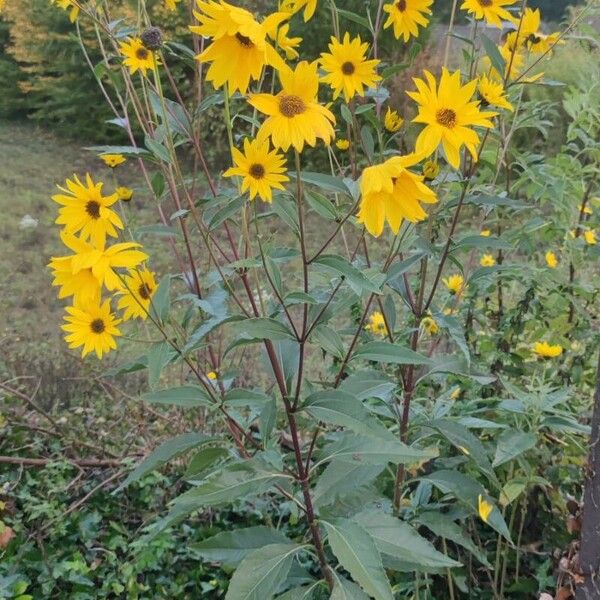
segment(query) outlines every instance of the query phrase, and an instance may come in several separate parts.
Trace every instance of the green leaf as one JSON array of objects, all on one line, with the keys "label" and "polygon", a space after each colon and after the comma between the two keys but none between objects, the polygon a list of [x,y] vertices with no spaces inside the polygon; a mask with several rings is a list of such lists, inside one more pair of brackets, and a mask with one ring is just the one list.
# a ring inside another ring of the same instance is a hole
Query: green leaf
[{"label": "green leaf", "polygon": [[349,20],[361,25],[367,29],[371,31],[371,27],[368,20],[366,18],[359,15],[353,12],[344,9],[336,8],[336,12],[342,17]]},{"label": "green leaf", "polygon": [[328,352],[337,358],[342,359],[345,354],[345,347],[342,338],[336,331],[324,324],[321,324],[316,326],[311,334],[310,339],[311,343],[315,343]]},{"label": "green leaf", "polygon": [[167,148],[157,141],[148,135],[145,136],[144,144],[146,147],[156,158],[169,164],[171,163],[171,157]]},{"label": "green leaf", "polygon": [[232,578],[225,599],[230,600],[268,600],[274,596],[286,579],[292,565],[295,554],[301,550],[303,546],[292,544],[274,543],[253,551],[244,558]]},{"label": "green leaf", "polygon": [[395,442],[397,437],[385,427],[374,415],[369,412],[357,398],[347,392],[332,389],[318,392],[310,395],[306,400],[303,407],[306,411],[318,420],[335,425],[349,428],[357,433],[382,439],[388,439]]},{"label": "green leaf", "polygon": [[491,236],[487,237],[479,235],[473,235],[471,236],[467,236],[457,241],[455,246],[453,247],[452,252],[461,249],[477,248],[484,249],[490,248],[497,249],[512,249],[512,245],[500,238]]},{"label": "green leaf", "polygon": [[298,215],[295,201],[288,199],[282,194],[278,195],[272,204],[272,210],[298,235],[299,233],[299,228]]},{"label": "green leaf", "polygon": [[345,279],[354,290],[358,294],[369,292],[377,294],[381,294],[380,286],[376,285],[366,277],[363,273],[344,258],[337,255],[322,255],[312,262],[330,272],[331,271]]},{"label": "green leaf", "polygon": [[398,385],[392,382],[382,373],[378,371],[370,371],[359,371],[354,373],[345,379],[343,381],[339,388],[341,390],[346,391],[356,396],[359,400],[363,400],[373,398],[378,398],[385,401],[389,399],[391,393]]},{"label": "green leaf", "polygon": [[161,376],[163,368],[173,360],[177,356],[175,351],[166,341],[154,344],[147,357],[148,365],[148,376],[150,388],[157,384]]},{"label": "green leaf", "polygon": [[273,430],[276,423],[277,411],[276,403],[274,398],[269,398],[262,408],[259,418],[260,426],[260,432],[264,444],[268,440]]},{"label": "green leaf", "polygon": [[315,582],[315,583],[306,585],[288,590],[283,594],[277,596],[276,600],[309,600],[314,597],[314,593],[317,587],[321,585],[321,582]]},{"label": "green leaf", "polygon": [[426,571],[434,569],[458,567],[462,565],[440,552],[426,539],[419,535],[413,527],[397,518],[379,511],[362,512],[353,518],[373,539],[382,556],[385,565],[389,568],[406,572],[416,570]]},{"label": "green leaf", "polygon": [[480,37],[487,55],[490,59],[492,65],[501,76],[504,76],[506,63],[499,50],[497,46],[489,37],[482,33]]},{"label": "green leaf", "polygon": [[175,510],[179,515],[192,512],[202,507],[229,504],[241,497],[251,495],[256,496],[270,489],[273,485],[283,483],[291,477],[277,471],[269,464],[257,457],[256,457],[248,460],[236,463],[228,464],[220,471],[211,476],[194,488],[177,497],[172,503]]},{"label": "green leaf", "polygon": [[216,446],[214,447],[206,447],[195,454],[188,464],[184,477],[187,480],[204,478],[211,472],[218,468],[231,457],[230,450],[225,447]]},{"label": "green leaf", "polygon": [[364,125],[360,130],[362,145],[365,153],[371,162],[374,154],[375,147],[375,143],[371,129],[368,125]]},{"label": "green leaf", "polygon": [[217,438],[201,433],[185,433],[177,436],[159,445],[151,454],[141,461],[116,490],[119,491],[136,481],[148,473],[156,469],[173,458],[193,448],[205,443],[215,440]]},{"label": "green leaf", "polygon": [[322,217],[328,220],[333,220],[337,219],[337,211],[335,207],[329,199],[323,195],[313,190],[305,190],[305,197],[310,207]]},{"label": "green leaf", "polygon": [[184,407],[213,406],[211,400],[207,393],[198,386],[192,385],[180,386],[182,387],[171,388],[149,393],[142,394],[141,398],[146,402],[164,404],[172,404]]},{"label": "green leaf", "polygon": [[120,154],[131,157],[138,158],[149,154],[146,149],[132,146],[93,146],[84,148],[99,154]]},{"label": "green leaf", "polygon": [[242,337],[253,339],[286,340],[287,339],[296,340],[294,334],[281,322],[271,318],[263,318],[261,317],[248,319],[241,322],[235,328],[241,332]]},{"label": "green leaf", "polygon": [[236,388],[226,392],[224,403],[230,406],[249,406],[262,408],[271,398],[262,391],[256,391],[240,388]]},{"label": "green leaf", "polygon": [[313,491],[313,503],[315,507],[322,507],[333,503],[347,495],[361,493],[361,488],[372,482],[384,469],[385,465],[358,464],[341,460],[332,460],[320,475]]},{"label": "green leaf", "polygon": [[323,522],[327,532],[329,544],[334,554],[340,563],[365,592],[377,600],[393,600],[392,590],[383,567],[380,555],[373,540],[367,532],[357,524],[347,519],[340,519],[332,522],[325,521]]},{"label": "green leaf", "polygon": [[487,567],[492,568],[485,555],[463,532],[460,526],[455,523],[451,516],[435,511],[427,511],[419,514],[417,521],[423,525],[437,536],[447,539],[463,547],[472,554],[480,562]]},{"label": "green leaf", "polygon": [[493,464],[494,468],[510,461],[535,446],[537,442],[537,437],[534,433],[509,429],[501,433],[498,440]]},{"label": "green leaf", "polygon": [[446,419],[438,419],[427,422],[425,425],[436,430],[464,454],[474,461],[479,468],[494,484],[499,485],[498,481],[491,464],[484,446],[477,437],[473,434],[464,426],[452,420]]},{"label": "green leaf", "polygon": [[166,321],[168,317],[170,309],[170,291],[171,275],[164,275],[162,278],[156,291],[152,297],[149,312],[152,317],[162,323]]},{"label": "green leaf", "polygon": [[246,202],[246,196],[240,196],[234,199],[227,199],[223,207],[213,214],[208,224],[208,228],[212,231],[218,227],[228,219],[239,212]]},{"label": "green leaf", "polygon": [[369,600],[369,597],[362,591],[360,587],[353,582],[349,581],[334,571],[332,571],[335,583],[334,584],[334,588],[330,597],[330,600]]},{"label": "green leaf", "polygon": [[352,434],[342,434],[340,438],[324,447],[319,457],[318,465],[334,459],[342,459],[354,463],[377,465],[383,465],[389,462],[396,464],[413,464],[437,457],[437,452],[433,450],[423,450],[408,446],[398,441],[379,440],[371,437],[365,437]]},{"label": "green leaf", "polygon": [[381,342],[373,341],[359,347],[353,356],[353,360],[367,360],[389,364],[402,364],[423,365],[430,364],[430,359],[406,347],[386,342]]},{"label": "green leaf", "polygon": [[193,545],[194,550],[208,562],[219,562],[231,566],[237,566],[250,552],[272,544],[290,544],[290,540],[278,530],[264,526],[257,526],[221,532],[214,536]]}]

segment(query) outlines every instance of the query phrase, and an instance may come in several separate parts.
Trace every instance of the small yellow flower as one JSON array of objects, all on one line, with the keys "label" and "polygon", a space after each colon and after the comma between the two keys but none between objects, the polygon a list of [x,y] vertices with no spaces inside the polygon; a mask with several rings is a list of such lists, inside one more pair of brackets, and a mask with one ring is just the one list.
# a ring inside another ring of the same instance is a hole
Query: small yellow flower
[{"label": "small yellow flower", "polygon": [[165,0],[165,4],[168,10],[173,11],[177,10],[177,4],[182,0]]},{"label": "small yellow flower", "polygon": [[302,37],[288,37],[290,25],[287,23],[277,28],[276,33],[269,31],[268,34],[271,39],[276,42],[279,48],[284,51],[288,60],[293,60],[299,57],[299,53],[296,49],[302,41]]},{"label": "small yellow flower", "polygon": [[491,254],[485,254],[481,257],[480,261],[480,265],[483,267],[490,267],[495,265],[496,264],[496,260],[494,258]]},{"label": "small yellow flower", "polygon": [[562,345],[551,345],[546,342],[537,342],[534,344],[533,351],[539,356],[545,358],[553,358],[557,357],[561,355],[563,351]]},{"label": "small yellow flower", "polygon": [[282,0],[279,10],[294,15],[304,9],[303,17],[305,22],[311,19],[315,12],[317,5],[317,0]]},{"label": "small yellow flower", "polygon": [[217,373],[213,371],[211,371],[207,373],[207,377],[209,380],[213,380],[213,381],[217,379]]},{"label": "small yellow flower", "polygon": [[101,154],[100,157],[105,164],[110,168],[114,168],[124,163],[126,159],[123,155],[119,154]]},{"label": "small yellow flower", "polygon": [[439,331],[439,326],[437,322],[430,316],[422,317],[421,325],[429,335],[436,335]]},{"label": "small yellow flower", "polygon": [[452,400],[456,400],[460,395],[461,391],[460,387],[458,387],[454,389],[450,395],[450,399]]},{"label": "small yellow flower", "polygon": [[432,13],[431,6],[434,0],[397,0],[384,5],[384,12],[388,13],[388,18],[384,24],[384,30],[392,26],[396,40],[402,37],[404,42],[408,42],[411,36],[416,37],[419,35],[419,26],[427,27],[429,21],[429,17]]},{"label": "small yellow flower", "polygon": [[443,278],[442,281],[450,292],[452,294],[458,294],[462,292],[465,286],[464,282],[464,278],[459,274],[454,274],[446,278]]},{"label": "small yellow flower", "polygon": [[127,320],[135,318],[140,318],[145,320],[148,316],[152,300],[158,286],[156,282],[154,273],[145,268],[137,268],[129,270],[127,275],[123,276],[122,281],[122,286],[118,293],[120,297],[118,303],[118,309],[123,311],[123,320]]},{"label": "small yellow flower", "polygon": [[[72,0],[50,0],[51,4],[55,4],[61,9],[69,11],[69,19],[72,24],[77,20],[80,10],[78,5]],[[4,0],[0,4],[0,10],[4,4]]]},{"label": "small yellow flower", "polygon": [[479,78],[478,91],[481,98],[483,106],[492,106],[505,109],[510,111],[514,111],[512,104],[507,100],[505,90],[503,84],[492,79],[484,75]]},{"label": "small yellow flower", "polygon": [[377,310],[369,316],[369,323],[365,327],[366,330],[371,331],[375,335],[377,335],[381,337],[385,337],[388,333],[388,331],[383,314]]},{"label": "small yellow flower", "polygon": [[404,122],[403,118],[399,116],[398,112],[388,107],[384,119],[384,123],[385,129],[391,133],[397,132],[402,126]]},{"label": "small yellow flower", "polygon": [[439,174],[440,170],[439,163],[434,160],[427,160],[424,164],[422,169],[423,175],[426,181],[434,180]]},{"label": "small yellow flower", "polygon": [[553,269],[557,267],[558,263],[557,257],[556,257],[555,253],[550,250],[546,252],[545,257],[546,263],[549,268]]},{"label": "small yellow flower", "polygon": [[155,58],[152,52],[144,46],[140,38],[134,37],[120,43],[119,49],[124,58],[123,65],[127,67],[131,75],[135,74],[139,70],[146,77],[147,71],[155,69]]},{"label": "small yellow flower", "polygon": [[132,198],[134,193],[132,189],[124,186],[119,186],[121,187],[117,187],[116,192],[117,195],[119,200],[126,202],[130,201]]},{"label": "small yellow flower", "polygon": [[341,151],[345,151],[349,149],[350,145],[350,144],[349,140],[343,138],[339,138],[336,142],[336,147]]},{"label": "small yellow flower", "polygon": [[491,233],[492,232],[488,229],[483,229],[480,233],[481,236],[484,237],[490,237]]},{"label": "small yellow flower", "polygon": [[478,495],[478,507],[479,517],[486,523],[488,523],[489,516],[493,510],[493,505],[484,499],[482,495]]},{"label": "small yellow flower", "polygon": [[582,233],[587,244],[591,245],[595,245],[597,242],[596,235],[594,230],[587,230]]}]

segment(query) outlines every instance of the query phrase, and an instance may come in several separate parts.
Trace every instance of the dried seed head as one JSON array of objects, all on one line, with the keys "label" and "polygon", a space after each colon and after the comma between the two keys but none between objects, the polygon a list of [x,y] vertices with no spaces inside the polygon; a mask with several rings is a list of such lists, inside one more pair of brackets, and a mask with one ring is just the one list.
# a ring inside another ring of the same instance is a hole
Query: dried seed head
[{"label": "dried seed head", "polygon": [[163,40],[163,34],[160,28],[152,26],[146,29],[141,35],[141,40],[145,48],[152,51],[160,50]]}]

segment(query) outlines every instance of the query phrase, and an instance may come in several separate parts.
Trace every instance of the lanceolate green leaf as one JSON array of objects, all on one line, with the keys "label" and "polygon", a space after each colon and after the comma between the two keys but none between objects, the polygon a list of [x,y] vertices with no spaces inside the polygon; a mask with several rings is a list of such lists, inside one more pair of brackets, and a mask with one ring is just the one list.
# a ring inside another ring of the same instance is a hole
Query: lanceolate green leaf
[{"label": "lanceolate green leaf", "polygon": [[328,542],[334,554],[340,563],[365,592],[377,600],[394,600],[390,584],[385,573],[379,552],[371,536],[359,525],[346,519],[340,519],[335,521],[323,521],[328,537]]},{"label": "lanceolate green leaf", "polygon": [[499,436],[493,464],[495,468],[515,458],[524,452],[534,447],[537,441],[537,436],[533,433],[511,429],[503,431]]},{"label": "lanceolate green leaf", "polygon": [[347,392],[332,389],[318,392],[313,394],[306,399],[304,409],[318,420],[335,425],[349,428],[357,433],[370,436],[374,436],[380,439],[396,440],[396,436],[387,429],[374,415],[369,412],[357,398]]},{"label": "lanceolate green leaf", "polygon": [[295,544],[289,544],[275,543],[253,551],[245,557],[232,577],[226,596],[226,600],[271,600],[285,580],[290,570],[295,554],[301,550],[302,546]]},{"label": "lanceolate green leaf", "polygon": [[345,259],[337,255],[321,255],[312,263],[328,271],[332,271],[338,275],[346,279],[348,283],[354,290],[357,294],[362,293],[369,292],[377,294],[381,293],[380,287],[376,285],[369,279],[358,269]]},{"label": "lanceolate green leaf", "polygon": [[240,331],[243,336],[253,339],[266,339],[275,340],[296,339],[292,332],[282,323],[274,319],[268,318],[252,318],[243,321],[236,325],[236,330]]},{"label": "lanceolate green leaf", "polygon": [[266,526],[256,526],[223,532],[197,543],[192,547],[208,562],[220,562],[232,566],[236,566],[251,552],[271,544],[288,544],[292,543],[284,534],[277,530]]},{"label": "lanceolate green leaf", "polygon": [[426,539],[419,535],[413,527],[397,518],[379,511],[363,512],[352,519],[366,530],[373,539],[378,549],[383,556],[386,567],[396,570],[406,571],[419,570],[425,571],[433,569],[457,567],[462,565],[440,552]]},{"label": "lanceolate green leaf", "polygon": [[391,364],[405,364],[422,365],[429,364],[430,360],[426,357],[408,348],[399,345],[386,342],[380,342],[374,341],[360,346],[354,354],[353,359],[357,360],[359,359]]},{"label": "lanceolate green leaf", "polygon": [[216,439],[203,433],[187,433],[175,437],[165,442],[159,446],[134,469],[119,487],[118,490],[122,489],[177,456],[193,448]]},{"label": "lanceolate green leaf", "polygon": [[327,445],[320,454],[317,464],[321,464],[335,458],[341,459],[358,464],[384,465],[390,462],[396,464],[412,464],[428,460],[437,456],[437,452],[433,450],[423,450],[408,446],[398,441],[379,440],[374,438],[360,436],[352,434],[342,434],[338,440]]},{"label": "lanceolate green leaf", "polygon": [[185,407],[211,406],[212,402],[206,391],[198,386],[193,385],[184,386],[146,393],[141,396],[144,401],[149,403],[170,404]]},{"label": "lanceolate green leaf", "polygon": [[360,587],[353,582],[349,581],[334,571],[333,574],[335,583],[333,591],[330,597],[330,600],[369,600],[369,596],[364,593]]}]

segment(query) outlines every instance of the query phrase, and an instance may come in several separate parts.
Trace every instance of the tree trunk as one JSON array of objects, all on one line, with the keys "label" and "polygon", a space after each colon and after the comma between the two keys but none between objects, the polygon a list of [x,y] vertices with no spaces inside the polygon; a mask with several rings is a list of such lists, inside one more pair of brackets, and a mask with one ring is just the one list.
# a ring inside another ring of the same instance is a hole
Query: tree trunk
[{"label": "tree trunk", "polygon": [[582,531],[580,553],[580,570],[584,581],[577,587],[576,600],[600,600],[600,355],[599,355],[593,411],[590,449],[584,495]]}]

